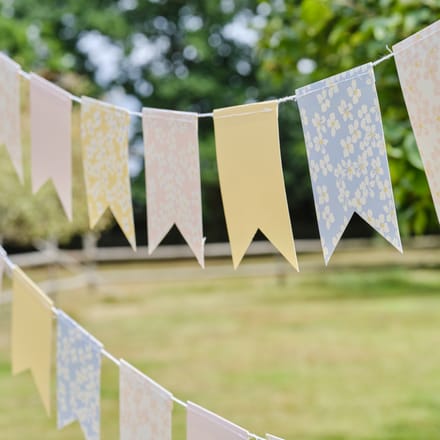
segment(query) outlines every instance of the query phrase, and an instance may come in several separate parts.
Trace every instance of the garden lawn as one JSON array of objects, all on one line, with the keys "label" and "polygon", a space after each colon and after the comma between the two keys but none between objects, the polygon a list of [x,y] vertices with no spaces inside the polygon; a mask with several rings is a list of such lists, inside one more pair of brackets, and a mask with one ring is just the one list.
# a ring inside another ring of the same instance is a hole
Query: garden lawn
[{"label": "garden lawn", "polygon": [[[282,282],[272,277],[208,279],[203,278],[185,281],[116,284],[90,292],[85,289],[56,295],[56,303],[102,342],[111,353],[128,361],[184,400],[191,400],[262,436],[267,432],[293,440],[415,440],[440,438],[440,276],[436,270],[373,269],[363,271],[349,270],[296,273],[292,271]],[[52,419],[46,417],[29,373],[12,377],[10,373],[10,306],[0,307],[0,438],[10,440],[22,439],[67,440],[83,438],[79,426],[75,423],[61,431],[56,430],[54,391]],[[102,440],[118,439],[118,370],[110,361],[104,358],[102,378]],[[184,411],[175,404],[173,433],[176,440],[185,438]],[[35,279],[43,278],[42,271],[28,271]],[[129,271],[138,265],[117,265]],[[108,272],[117,266],[107,266],[100,269]]]}]

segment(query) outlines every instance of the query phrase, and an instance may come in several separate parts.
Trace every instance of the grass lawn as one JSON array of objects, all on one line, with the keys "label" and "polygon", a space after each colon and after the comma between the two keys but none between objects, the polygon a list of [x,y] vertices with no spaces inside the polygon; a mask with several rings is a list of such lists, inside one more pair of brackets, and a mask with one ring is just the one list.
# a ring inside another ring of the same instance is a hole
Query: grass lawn
[{"label": "grass lawn", "polygon": [[[282,283],[271,277],[197,278],[191,281],[118,282],[91,293],[85,289],[57,295],[56,303],[100,340],[111,353],[130,362],[184,400],[192,400],[260,435],[268,432],[293,440],[415,440],[440,438],[440,276],[435,269],[393,269],[345,270],[339,269],[319,272],[289,273]],[[23,439],[66,440],[83,438],[77,423],[57,432],[55,416],[47,420],[29,373],[11,377],[9,350],[9,306],[1,306],[0,314],[0,437],[9,440]],[[118,439],[118,370],[104,358],[102,382],[102,436],[104,440]],[[184,410],[175,405],[174,439],[185,439]],[[36,279],[44,277],[41,271],[28,271]],[[141,266],[118,265],[116,269],[135,267],[138,272]],[[116,266],[100,268],[109,274]]]}]

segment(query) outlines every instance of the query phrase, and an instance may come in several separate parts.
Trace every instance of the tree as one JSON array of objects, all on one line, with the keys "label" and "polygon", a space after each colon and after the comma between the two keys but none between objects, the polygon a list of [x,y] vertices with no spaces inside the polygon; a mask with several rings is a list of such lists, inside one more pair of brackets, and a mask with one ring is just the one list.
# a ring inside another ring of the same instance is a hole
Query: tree
[{"label": "tree", "polygon": [[[352,1],[302,0],[304,1],[260,3],[260,7],[267,11],[267,24],[259,44],[258,57],[262,64],[259,73],[260,83],[268,83],[270,89],[282,94],[292,94],[296,88],[381,57],[387,53],[386,46],[396,43],[440,18],[440,5],[436,0],[412,1],[390,0],[375,1],[371,0]],[[391,173],[401,232],[405,235],[438,230],[438,223],[423,169],[402,96],[394,63],[390,60],[379,65],[375,69],[378,92],[382,113]],[[288,119],[290,123],[280,123],[286,140],[284,154],[286,158],[285,173],[288,190],[299,207],[310,200],[309,177],[303,170],[307,167],[304,144],[301,133],[298,111],[291,108],[281,112],[283,120]]]}]

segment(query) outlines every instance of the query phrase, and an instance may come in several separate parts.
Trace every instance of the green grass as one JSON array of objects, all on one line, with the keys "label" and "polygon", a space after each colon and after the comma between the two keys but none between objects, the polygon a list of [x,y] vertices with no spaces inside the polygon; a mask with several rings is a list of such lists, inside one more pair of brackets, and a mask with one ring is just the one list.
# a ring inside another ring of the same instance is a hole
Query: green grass
[{"label": "green grass", "polygon": [[[91,293],[84,290],[57,295],[57,304],[105,344],[112,354],[124,358],[169,389],[179,398],[192,400],[261,435],[268,432],[290,439],[316,440],[416,440],[440,438],[440,277],[435,269],[344,270],[289,274],[281,284],[273,277],[239,278],[163,282],[114,284]],[[9,306],[0,308],[0,431],[4,439],[81,439],[82,435],[77,423],[57,432],[55,417],[47,419],[29,374],[11,377],[9,357]],[[102,387],[102,439],[118,439],[118,371],[110,362],[104,359]],[[184,411],[175,405],[174,438],[184,440]],[[36,278],[42,278],[41,272],[30,273]]]}]

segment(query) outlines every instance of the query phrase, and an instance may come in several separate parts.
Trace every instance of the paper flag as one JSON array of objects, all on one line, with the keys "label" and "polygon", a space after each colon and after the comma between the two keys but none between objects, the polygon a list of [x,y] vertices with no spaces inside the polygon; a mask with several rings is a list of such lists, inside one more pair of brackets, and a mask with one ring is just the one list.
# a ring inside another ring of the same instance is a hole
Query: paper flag
[{"label": "paper flag", "polygon": [[52,179],[67,217],[72,220],[72,175],[71,142],[71,114],[72,104],[69,94],[62,89],[35,74],[30,74],[30,113],[31,135],[32,179],[33,191],[37,192],[48,179]]},{"label": "paper flag", "polygon": [[285,440],[281,438],[267,433],[266,435],[266,439],[269,440]]},{"label": "paper flag", "polygon": [[14,375],[27,370],[31,371],[35,383],[47,413],[50,414],[50,391],[51,361],[53,305],[51,300],[16,266],[13,270],[13,293],[11,329],[12,371]]},{"label": "paper flag", "polygon": [[81,133],[84,169],[89,213],[90,227],[93,228],[106,209],[110,208],[133,249],[136,249],[135,235],[128,160],[128,130],[130,119],[128,112],[124,110],[102,102],[86,97],[82,97],[81,116]]},{"label": "paper flag", "polygon": [[440,221],[440,20],[393,46],[394,57],[405,101],[416,140],[422,159],[439,221]]},{"label": "paper flag", "polygon": [[77,419],[87,440],[100,440],[100,387],[101,365],[101,343],[88,333],[62,311],[58,311],[57,348],[57,396],[58,416],[57,425],[59,430]]},{"label": "paper flag", "polygon": [[22,153],[20,127],[20,80],[19,76],[20,66],[5,55],[0,52],[0,145],[4,144],[8,151],[15,170],[21,181],[23,181],[23,174]]},{"label": "paper flag", "polygon": [[304,133],[320,235],[326,265],[355,211],[399,250],[402,251],[392,190],[378,99],[372,65],[369,63],[302,88],[296,91]]},{"label": "paper flag", "polygon": [[148,239],[149,253],[151,254],[173,225],[175,224],[193,251],[200,265],[204,267],[204,244],[202,222],[202,210],[198,134],[198,117],[196,113],[181,112],[143,108],[143,130],[145,149],[145,169],[148,212]]},{"label": "paper flag", "polygon": [[259,228],[296,270],[298,267],[284,184],[280,151],[278,127],[278,103],[273,101],[214,110],[214,123],[216,147],[220,186],[223,202],[234,267],[238,266],[256,232]]},{"label": "paper flag", "polygon": [[191,402],[187,402],[187,440],[245,440],[249,439],[249,435],[248,431],[217,415]]},{"label": "paper flag", "polygon": [[142,440],[146,439],[163,440],[171,440],[172,428],[172,411],[173,403],[171,393],[130,365],[123,360],[120,360],[120,390],[119,394],[120,402],[120,436],[121,440]]}]

